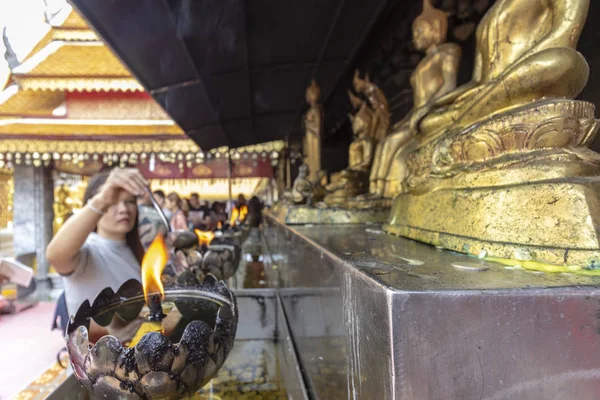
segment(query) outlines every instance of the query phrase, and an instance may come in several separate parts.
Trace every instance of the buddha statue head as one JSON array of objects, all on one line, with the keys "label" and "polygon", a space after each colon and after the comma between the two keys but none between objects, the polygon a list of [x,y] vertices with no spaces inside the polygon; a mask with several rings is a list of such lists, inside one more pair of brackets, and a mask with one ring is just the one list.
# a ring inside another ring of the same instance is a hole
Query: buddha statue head
[{"label": "buddha statue head", "polygon": [[355,70],[355,73],[353,77],[353,85],[355,92],[359,93],[363,93],[367,87],[370,82],[368,73],[365,74],[365,78],[363,80],[360,76],[359,70]]},{"label": "buddha statue head", "polygon": [[352,129],[354,136],[358,138],[362,138],[370,135],[372,126],[373,118],[373,112],[369,106],[366,102],[362,102],[361,107],[355,115],[349,114],[349,117],[352,123]]},{"label": "buddha statue head", "polygon": [[413,42],[417,50],[424,51],[431,47],[445,42],[448,29],[448,19],[447,15],[444,11],[434,8],[431,4],[430,0],[423,0],[423,11],[415,20],[412,25],[413,37]]},{"label": "buddha statue head", "polygon": [[300,165],[298,171],[298,178],[303,179],[301,178],[306,178],[309,174],[309,168],[307,164],[304,163]]},{"label": "buddha statue head", "polygon": [[307,103],[313,106],[317,104],[320,98],[320,94],[321,94],[320,88],[314,79],[313,79],[310,86],[307,89],[305,94]]},{"label": "buddha statue head", "polygon": [[357,96],[352,93],[352,91],[348,90],[348,94],[352,107],[353,110],[358,110],[361,106],[363,104],[363,100],[361,99]]}]

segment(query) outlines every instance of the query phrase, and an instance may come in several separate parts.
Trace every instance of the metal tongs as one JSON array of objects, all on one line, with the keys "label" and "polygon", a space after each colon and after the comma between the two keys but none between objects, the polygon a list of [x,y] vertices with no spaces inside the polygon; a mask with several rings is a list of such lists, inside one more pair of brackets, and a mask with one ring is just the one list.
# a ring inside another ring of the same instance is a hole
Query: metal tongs
[{"label": "metal tongs", "polygon": [[150,188],[151,187],[146,187],[146,189],[149,195],[151,201],[154,207],[158,213],[162,221],[166,228],[166,232],[168,233],[172,232],[171,226],[169,222],[162,209],[156,200]]}]

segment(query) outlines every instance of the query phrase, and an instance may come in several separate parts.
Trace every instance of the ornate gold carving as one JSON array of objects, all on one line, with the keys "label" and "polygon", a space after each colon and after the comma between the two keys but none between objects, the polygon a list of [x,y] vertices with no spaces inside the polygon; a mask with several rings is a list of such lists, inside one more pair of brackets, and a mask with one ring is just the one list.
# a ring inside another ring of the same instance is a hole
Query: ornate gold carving
[{"label": "ornate gold carving", "polygon": [[10,140],[4,139],[0,141],[0,153],[49,154],[102,154],[125,153],[159,153],[163,152],[186,153],[195,153],[200,152],[200,148],[191,140],[137,141],[132,142],[118,141],[94,141],[60,140]]},{"label": "ornate gold carving", "polygon": [[[534,150],[549,148],[585,147],[590,144],[598,129],[597,121],[594,117],[595,106],[586,102],[567,100],[546,100],[514,110],[509,113],[492,118],[468,129],[447,134],[412,153],[408,156],[409,174],[406,184],[408,189],[424,184],[428,179],[450,177],[462,171],[468,166],[470,170],[491,168],[506,159],[514,159],[514,153],[518,152],[522,156]],[[520,157],[515,162],[519,162],[524,158]]]},{"label": "ornate gold carving", "polygon": [[[204,154],[201,150],[193,141],[188,139],[174,140],[154,140],[120,141],[68,140],[24,140],[2,139],[0,143],[0,154],[6,153],[39,154],[99,154],[132,153],[138,154],[163,153]],[[279,158],[279,153],[284,145],[282,141],[275,141],[262,144],[237,148],[231,151],[242,153],[270,153],[272,158],[275,153]],[[226,154],[230,150],[226,147],[209,151],[212,155],[218,151],[222,154]]]},{"label": "ornate gold carving", "polygon": [[321,145],[321,141],[323,133],[323,109],[319,102],[320,96],[320,88],[314,79],[306,91],[306,100],[310,107],[304,117],[304,126],[305,130],[304,145],[304,151],[305,161],[310,171],[309,176],[310,180],[316,179],[317,173],[321,168],[321,160],[322,154]]}]

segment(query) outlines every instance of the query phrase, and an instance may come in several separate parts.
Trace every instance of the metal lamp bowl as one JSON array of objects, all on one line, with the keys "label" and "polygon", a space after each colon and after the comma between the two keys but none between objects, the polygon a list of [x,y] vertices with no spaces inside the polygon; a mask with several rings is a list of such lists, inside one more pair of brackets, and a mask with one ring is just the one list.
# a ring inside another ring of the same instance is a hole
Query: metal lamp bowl
[{"label": "metal lamp bowl", "polygon": [[88,331],[91,319],[102,326],[108,325],[116,314],[127,322],[137,318],[144,304],[141,282],[133,280],[126,282],[116,293],[110,288],[103,290],[91,306],[87,300],[71,318],[67,330],[67,347],[74,373],[83,386],[99,398],[118,399],[173,399],[194,393],[206,384],[220,369],[232,348],[237,327],[238,313],[234,295],[224,283],[209,275],[201,283],[196,281],[194,286],[177,286],[166,289],[164,301],[173,302],[183,317],[169,337],[157,332],[147,333],[135,347],[129,348],[123,346],[115,336],[106,335],[93,344],[89,342]]}]

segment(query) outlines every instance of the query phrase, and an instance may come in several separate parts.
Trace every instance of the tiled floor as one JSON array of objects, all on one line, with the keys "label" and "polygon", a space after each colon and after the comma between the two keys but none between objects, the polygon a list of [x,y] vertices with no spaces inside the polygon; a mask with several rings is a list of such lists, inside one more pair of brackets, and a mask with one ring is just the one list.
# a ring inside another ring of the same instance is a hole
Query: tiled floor
[{"label": "tiled floor", "polygon": [[0,400],[11,400],[22,390],[54,364],[59,350],[64,347],[64,341],[59,331],[50,331],[50,327],[55,305],[51,302],[41,302],[32,308],[15,315],[0,315]]}]

